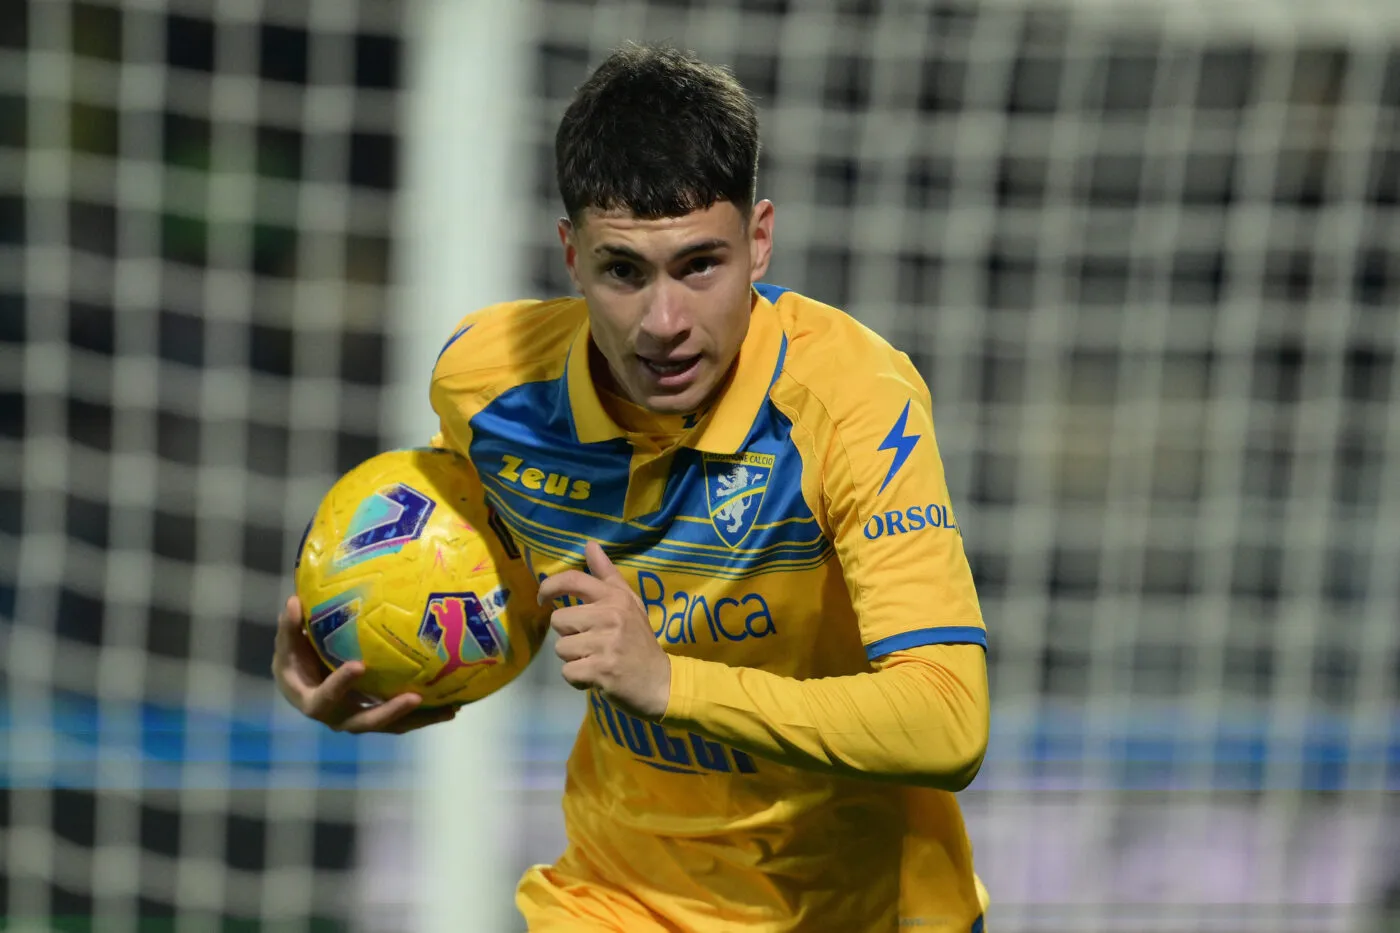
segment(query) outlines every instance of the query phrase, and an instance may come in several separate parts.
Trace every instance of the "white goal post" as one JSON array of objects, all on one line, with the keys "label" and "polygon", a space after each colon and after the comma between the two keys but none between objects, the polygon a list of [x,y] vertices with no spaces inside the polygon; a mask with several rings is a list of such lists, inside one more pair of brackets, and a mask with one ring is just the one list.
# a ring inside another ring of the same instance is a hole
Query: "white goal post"
[{"label": "white goal post", "polygon": [[[524,217],[518,193],[525,187],[520,126],[528,117],[531,5],[513,0],[419,0],[409,5],[407,94],[402,135],[405,175],[399,205],[400,228],[399,271],[401,314],[390,375],[398,402],[386,406],[385,436],[402,444],[422,444],[438,430],[428,400],[428,381],[434,360],[456,321],[471,309],[524,296],[528,287],[523,273]],[[411,778],[417,921],[404,918],[405,928],[426,933],[460,933],[468,916],[472,930],[502,931],[514,928],[513,890],[518,877],[511,854],[519,820],[513,773],[519,727],[512,687],[478,705],[465,707],[455,720],[417,733]]]}]

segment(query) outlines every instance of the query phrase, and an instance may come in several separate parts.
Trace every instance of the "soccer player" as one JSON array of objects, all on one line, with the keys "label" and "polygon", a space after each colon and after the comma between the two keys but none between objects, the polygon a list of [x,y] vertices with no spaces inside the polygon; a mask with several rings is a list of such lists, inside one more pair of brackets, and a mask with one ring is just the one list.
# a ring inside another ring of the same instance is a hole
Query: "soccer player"
[{"label": "soccer player", "polygon": [[[587,692],[586,714],[570,759],[563,803],[569,844],[556,863],[527,871],[516,897],[531,930],[843,931],[981,931],[983,903],[955,793],[973,779],[987,746],[986,634],[934,437],[929,391],[908,358],[838,309],[761,281],[774,247],[774,205],[754,199],[759,142],[755,107],[732,75],[670,48],[630,46],[609,57],[578,90],[557,131],[557,178],[568,217],[558,222],[565,263],[582,298],[510,302],[468,314],[441,351],[430,392],[442,426],[436,442],[467,454],[531,574],[568,683]],[[350,731],[412,729],[451,714],[416,710],[413,695],[364,709],[351,698],[355,664],[324,677],[315,662],[300,664],[299,607],[288,601],[274,665],[285,693],[304,713]]]}]

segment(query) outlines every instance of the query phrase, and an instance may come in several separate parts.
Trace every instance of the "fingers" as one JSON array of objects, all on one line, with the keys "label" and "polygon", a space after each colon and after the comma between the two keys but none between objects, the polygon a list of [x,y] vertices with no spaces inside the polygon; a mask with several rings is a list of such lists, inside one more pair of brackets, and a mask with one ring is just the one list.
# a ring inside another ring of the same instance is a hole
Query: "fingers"
[{"label": "fingers", "polygon": [[285,698],[303,712],[312,692],[325,678],[327,672],[305,634],[301,625],[300,604],[296,597],[290,597],[279,615],[271,667],[274,678]]},{"label": "fingers", "polygon": [[608,595],[610,589],[604,581],[578,570],[567,570],[549,577],[540,583],[538,590],[538,600],[541,605],[563,596],[572,596],[584,602],[596,602]]},{"label": "fingers", "polygon": [[300,668],[298,672],[314,686],[324,680],[325,668],[309,638],[303,625],[299,600],[294,596],[288,599],[279,615],[275,640],[274,663],[274,673],[280,675],[280,671],[294,666]]},{"label": "fingers", "polygon": [[405,694],[363,711],[347,719],[336,728],[340,731],[358,734],[372,732],[395,734],[403,734],[433,725],[451,721],[457,716],[462,704],[440,707],[425,708],[420,706],[421,698],[412,694]]},{"label": "fingers", "polygon": [[590,656],[570,661],[564,664],[561,670],[564,680],[571,686],[578,690],[587,690],[594,686],[600,686],[595,670],[595,659]]},{"label": "fingers", "polygon": [[406,693],[356,713],[346,718],[334,727],[341,731],[353,733],[396,731],[393,727],[421,705],[421,697],[411,693]]},{"label": "fingers", "polygon": [[555,644],[555,654],[566,663],[572,661],[588,657],[597,652],[601,646],[599,640],[592,632],[584,632],[559,638]]},{"label": "fingers", "polygon": [[449,706],[436,708],[419,708],[403,716],[392,724],[386,731],[396,734],[403,734],[432,725],[454,720],[461,706]]},{"label": "fingers", "polygon": [[299,599],[294,595],[287,599],[278,619],[278,635],[291,634],[301,630],[302,620],[302,611]]},{"label": "fingers", "polygon": [[296,622],[291,613],[295,604],[300,609],[295,597],[289,597],[279,615],[275,638],[275,648],[273,668],[275,675],[282,661],[283,663],[290,651],[290,637],[295,629]]},{"label": "fingers", "polygon": [[325,680],[313,689],[306,698],[302,710],[305,715],[329,724],[333,724],[343,718],[347,705],[347,701],[355,681],[364,671],[364,665],[360,662],[348,662],[330,673]]},{"label": "fingers", "polygon": [[550,626],[561,638],[592,630],[607,623],[613,617],[606,611],[589,604],[585,604],[556,609],[550,615]]},{"label": "fingers", "polygon": [[585,548],[585,556],[588,568],[593,577],[606,583],[625,582],[621,573],[608,557],[601,545],[596,541],[589,541]]},{"label": "fingers", "polygon": [[450,720],[456,716],[458,706],[421,709],[422,697],[411,693],[367,706],[368,699],[354,692],[354,685],[366,669],[362,661],[347,662],[331,672],[322,661],[304,630],[300,601],[293,595],[287,600],[279,614],[272,670],[279,687],[288,701],[305,715],[338,731],[354,733],[378,732],[403,733]]}]

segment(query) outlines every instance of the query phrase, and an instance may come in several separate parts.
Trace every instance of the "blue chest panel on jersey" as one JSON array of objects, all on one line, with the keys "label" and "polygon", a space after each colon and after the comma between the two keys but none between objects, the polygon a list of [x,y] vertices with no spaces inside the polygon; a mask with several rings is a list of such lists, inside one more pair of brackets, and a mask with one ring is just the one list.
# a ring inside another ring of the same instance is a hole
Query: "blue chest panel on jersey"
[{"label": "blue chest panel on jersey", "polygon": [[612,557],[647,570],[733,579],[819,567],[833,551],[801,494],[802,459],[790,441],[791,424],[769,401],[763,404],[741,451],[728,457],[682,448],[676,451],[660,508],[632,521],[623,521],[632,448],[623,438],[585,445],[576,439],[564,380],[519,385],[505,392],[472,420],[471,458],[480,471],[489,499],[513,533],[534,551],[580,566],[586,541],[599,540]]}]

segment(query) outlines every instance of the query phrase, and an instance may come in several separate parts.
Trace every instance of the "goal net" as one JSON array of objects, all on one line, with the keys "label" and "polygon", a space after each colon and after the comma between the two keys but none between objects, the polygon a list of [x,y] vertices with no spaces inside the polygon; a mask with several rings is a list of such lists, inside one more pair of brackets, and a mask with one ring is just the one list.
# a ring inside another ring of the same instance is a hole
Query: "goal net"
[{"label": "goal net", "polygon": [[382,448],[381,413],[396,167],[403,5],[355,0],[325,2],[8,1],[0,15],[0,657],[0,928],[32,930],[344,930],[350,916],[359,808],[364,791],[389,777],[394,746],[314,729],[277,698],[268,674],[275,619],[301,529],[336,474]]}]

